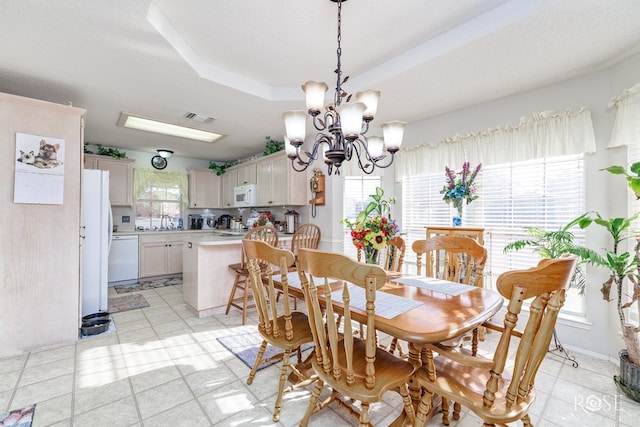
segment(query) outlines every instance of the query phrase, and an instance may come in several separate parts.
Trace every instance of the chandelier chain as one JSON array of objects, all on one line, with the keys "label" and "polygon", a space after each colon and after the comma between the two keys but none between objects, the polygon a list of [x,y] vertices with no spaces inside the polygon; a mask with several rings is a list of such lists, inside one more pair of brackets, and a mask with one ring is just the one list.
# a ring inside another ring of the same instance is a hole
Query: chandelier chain
[{"label": "chandelier chain", "polygon": [[337,75],[336,92],[334,95],[334,103],[336,107],[340,105],[342,96],[341,81],[342,77],[341,76],[341,52],[342,54],[341,45],[341,10],[342,0],[338,0],[337,38],[337,67],[335,71],[336,75]]}]

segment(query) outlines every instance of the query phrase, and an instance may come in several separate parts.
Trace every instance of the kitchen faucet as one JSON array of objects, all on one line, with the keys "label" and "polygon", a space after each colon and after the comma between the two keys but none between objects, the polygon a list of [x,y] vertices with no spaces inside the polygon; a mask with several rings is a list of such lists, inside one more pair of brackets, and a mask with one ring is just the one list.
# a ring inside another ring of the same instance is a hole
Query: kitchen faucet
[{"label": "kitchen faucet", "polygon": [[165,214],[161,216],[160,229],[163,230],[168,228],[168,226],[165,222],[165,219],[169,219],[169,224],[171,224],[171,217],[168,215]]}]

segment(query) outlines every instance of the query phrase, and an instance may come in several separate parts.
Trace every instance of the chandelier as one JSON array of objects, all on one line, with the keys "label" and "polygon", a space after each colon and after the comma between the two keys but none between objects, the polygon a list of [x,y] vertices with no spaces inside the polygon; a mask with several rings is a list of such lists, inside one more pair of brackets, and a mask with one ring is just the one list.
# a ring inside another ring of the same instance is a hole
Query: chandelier
[{"label": "chandelier", "polygon": [[[330,174],[340,175],[340,167],[344,161],[350,161],[355,154],[360,170],[369,175],[377,168],[388,168],[393,162],[395,154],[400,148],[406,123],[399,120],[381,124],[383,136],[365,136],[375,115],[380,92],[375,90],[367,90],[355,93],[355,102],[351,102],[352,96],[343,91],[342,86],[350,77],[342,79],[341,60],[341,7],[343,0],[330,0],[338,5],[336,89],[333,102],[324,107],[325,112],[321,114],[328,85],[323,82],[308,81],[301,86],[305,94],[307,111],[287,111],[282,114],[285,126],[285,147],[287,155],[291,160],[293,169],[299,172],[306,170],[321,154]],[[301,153],[301,148],[305,139],[307,113],[312,118],[313,125],[318,132],[315,138],[312,150]]]}]

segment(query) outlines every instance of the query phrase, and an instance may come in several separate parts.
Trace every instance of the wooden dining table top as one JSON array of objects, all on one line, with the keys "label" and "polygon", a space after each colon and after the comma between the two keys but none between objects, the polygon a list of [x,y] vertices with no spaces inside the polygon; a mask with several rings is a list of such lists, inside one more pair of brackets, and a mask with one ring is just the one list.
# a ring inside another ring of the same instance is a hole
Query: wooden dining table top
[{"label": "wooden dining table top", "polygon": [[[408,285],[393,282],[394,279],[411,276],[403,273],[387,272],[387,282],[378,291],[417,301],[420,305],[390,319],[377,315],[375,317],[375,329],[406,341],[420,345],[445,341],[459,336],[474,329],[489,319],[499,311],[503,303],[503,299],[497,291],[484,288],[474,287],[469,291],[456,295],[452,295]],[[363,322],[366,318],[366,312],[352,307],[350,311],[353,319]],[[289,293],[297,297],[303,297],[301,289],[289,285]],[[340,312],[344,309],[341,302],[333,301],[334,309]],[[343,282],[333,282],[330,287],[335,291],[342,287]]]}]

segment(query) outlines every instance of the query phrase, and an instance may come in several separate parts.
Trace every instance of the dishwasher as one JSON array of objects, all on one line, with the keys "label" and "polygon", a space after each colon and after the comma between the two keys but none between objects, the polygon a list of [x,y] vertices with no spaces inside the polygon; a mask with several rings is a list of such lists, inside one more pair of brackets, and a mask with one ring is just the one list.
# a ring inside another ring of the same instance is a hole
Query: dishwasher
[{"label": "dishwasher", "polygon": [[114,235],[112,239],[111,246],[108,258],[108,282],[119,282],[124,281],[137,280],[138,276],[138,235]]}]

